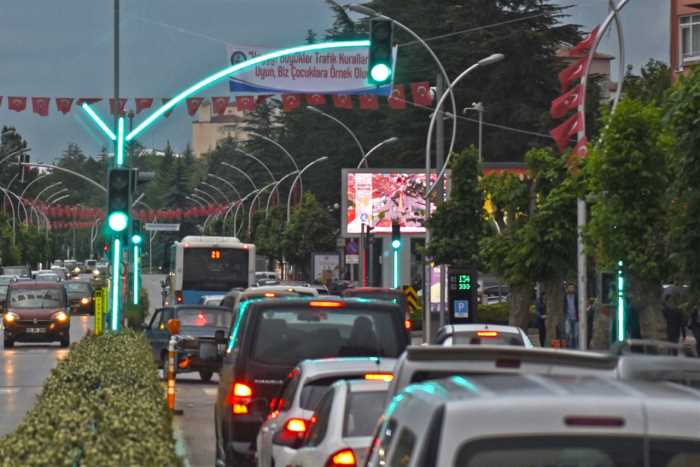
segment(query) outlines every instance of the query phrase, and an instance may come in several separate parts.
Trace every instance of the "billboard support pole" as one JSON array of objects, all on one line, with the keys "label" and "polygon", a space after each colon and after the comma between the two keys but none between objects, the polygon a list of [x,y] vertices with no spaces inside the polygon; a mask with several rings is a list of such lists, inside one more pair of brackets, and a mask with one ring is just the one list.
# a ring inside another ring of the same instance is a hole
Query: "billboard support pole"
[{"label": "billboard support pole", "polygon": [[359,245],[360,267],[360,276],[361,276],[360,280],[362,287],[366,287],[366,266],[365,243],[365,223],[361,223],[361,232]]}]

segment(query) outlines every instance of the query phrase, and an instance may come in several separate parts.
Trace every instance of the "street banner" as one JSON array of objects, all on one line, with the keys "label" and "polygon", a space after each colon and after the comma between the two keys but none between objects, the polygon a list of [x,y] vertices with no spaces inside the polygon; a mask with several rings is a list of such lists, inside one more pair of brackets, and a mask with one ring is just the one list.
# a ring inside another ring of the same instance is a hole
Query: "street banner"
[{"label": "street banner", "polygon": [[144,227],[145,231],[160,231],[175,232],[179,231],[180,227],[180,223],[173,224],[151,223],[146,223]]},{"label": "street banner", "polygon": [[[367,80],[369,47],[358,47],[324,51],[311,51],[283,57],[259,64],[230,78],[229,84],[231,93],[247,94],[336,94],[355,95],[372,94],[386,96],[391,95],[391,84],[379,87],[368,84]],[[264,48],[230,45],[226,47],[228,62],[233,65],[273,50]],[[396,47],[394,53],[394,63],[396,60]]]},{"label": "street banner", "polygon": [[94,331],[95,335],[101,335],[103,331],[104,315],[104,309],[106,294],[106,289],[102,288],[103,289],[97,289],[94,293]]}]

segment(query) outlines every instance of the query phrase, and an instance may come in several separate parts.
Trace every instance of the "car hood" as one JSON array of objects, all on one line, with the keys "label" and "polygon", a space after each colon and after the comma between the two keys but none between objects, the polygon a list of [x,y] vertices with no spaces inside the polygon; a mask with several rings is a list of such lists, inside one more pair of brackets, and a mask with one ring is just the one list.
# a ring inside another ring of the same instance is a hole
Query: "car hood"
[{"label": "car hood", "polygon": [[20,308],[22,309],[14,308],[10,308],[9,311],[18,315],[20,320],[37,319],[41,319],[43,320],[50,319],[51,315],[63,309],[59,308]]}]

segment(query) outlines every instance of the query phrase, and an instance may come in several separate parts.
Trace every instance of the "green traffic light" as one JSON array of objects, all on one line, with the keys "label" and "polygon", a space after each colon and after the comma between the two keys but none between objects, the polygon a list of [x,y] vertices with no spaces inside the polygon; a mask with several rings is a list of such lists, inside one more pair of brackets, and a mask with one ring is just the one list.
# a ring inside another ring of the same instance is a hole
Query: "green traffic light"
[{"label": "green traffic light", "polygon": [[397,249],[399,249],[401,245],[401,241],[399,240],[393,240],[391,246],[392,244],[392,248]]},{"label": "green traffic light", "polygon": [[108,224],[110,229],[115,232],[121,232],[125,230],[128,224],[128,217],[126,213],[120,211],[116,211],[109,214],[108,220]]},{"label": "green traffic light", "polygon": [[372,67],[371,72],[370,70],[370,75],[373,81],[377,83],[383,83],[387,81],[391,77],[392,71],[390,67],[383,63],[379,63]]},{"label": "green traffic light", "polygon": [[131,243],[134,245],[139,245],[142,243],[143,239],[142,235],[138,234],[133,234],[131,238]]}]

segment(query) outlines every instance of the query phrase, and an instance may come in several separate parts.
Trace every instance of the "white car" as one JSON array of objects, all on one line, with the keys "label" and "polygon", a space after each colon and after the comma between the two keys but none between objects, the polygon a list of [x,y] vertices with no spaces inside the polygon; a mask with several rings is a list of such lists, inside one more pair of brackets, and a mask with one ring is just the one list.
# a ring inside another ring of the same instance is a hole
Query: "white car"
[{"label": "white car", "polygon": [[[312,419],[313,420],[309,433],[302,446],[288,464],[294,467],[345,466],[354,466],[363,465],[372,440],[372,434],[384,410],[388,383],[379,381],[341,380],[332,385],[320,401]],[[388,465],[404,465],[398,463]]]},{"label": "white car", "polygon": [[201,297],[200,296],[199,305],[208,306],[221,306],[222,300],[224,299],[224,295],[205,295]]},{"label": "white car", "polygon": [[700,412],[700,392],[676,384],[641,381],[623,381],[593,376],[552,376],[525,374],[457,376],[408,386],[390,404],[377,428],[366,466],[444,466],[479,467],[483,466],[536,467],[562,466],[571,467],[668,467],[700,465],[700,435],[698,419]]},{"label": "white car", "polygon": [[260,429],[257,436],[257,463],[258,467],[286,466],[302,442],[310,423],[314,409],[323,395],[334,382],[343,379],[352,379],[390,381],[393,377],[393,369],[397,360],[388,358],[363,357],[359,358],[333,358],[304,360],[289,373],[277,399],[272,404],[272,412]]},{"label": "white car", "polygon": [[528,336],[521,328],[513,326],[482,324],[453,324],[441,327],[437,332],[435,342],[438,345],[446,346],[463,345],[509,345],[530,348],[534,347]]}]

